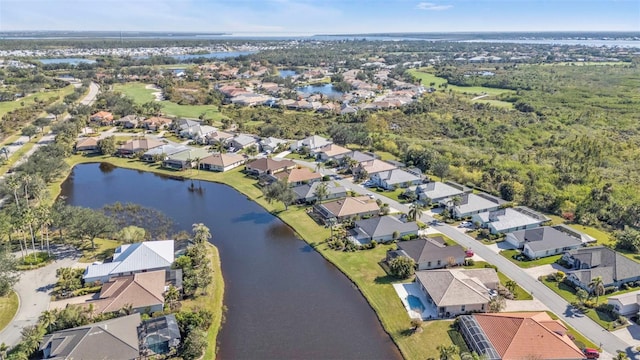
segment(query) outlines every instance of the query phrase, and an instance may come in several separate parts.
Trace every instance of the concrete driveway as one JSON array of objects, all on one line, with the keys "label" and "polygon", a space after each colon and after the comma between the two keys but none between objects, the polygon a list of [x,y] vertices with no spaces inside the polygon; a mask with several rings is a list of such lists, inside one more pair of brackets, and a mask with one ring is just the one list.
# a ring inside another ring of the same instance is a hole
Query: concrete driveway
[{"label": "concrete driveway", "polygon": [[46,266],[38,269],[22,272],[20,279],[14,288],[19,297],[20,302],[18,311],[15,317],[9,324],[0,334],[0,343],[4,343],[11,347],[16,345],[21,340],[21,332],[24,327],[36,324],[39,317],[43,311],[48,310],[52,291],[56,281],[56,269],[64,267],[72,267],[76,264],[79,253],[72,249],[65,247],[58,247],[54,251],[58,259]]}]

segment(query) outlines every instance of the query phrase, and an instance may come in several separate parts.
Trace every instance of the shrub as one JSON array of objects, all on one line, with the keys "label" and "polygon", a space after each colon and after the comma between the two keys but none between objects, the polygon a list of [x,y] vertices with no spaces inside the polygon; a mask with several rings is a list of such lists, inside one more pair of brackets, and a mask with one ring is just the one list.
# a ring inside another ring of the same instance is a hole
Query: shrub
[{"label": "shrub", "polygon": [[605,287],[605,294],[609,294],[617,291],[619,289],[615,286],[607,286],[609,287]]},{"label": "shrub", "polygon": [[411,239],[409,235],[405,235],[401,237],[400,240],[403,241],[407,241]]},{"label": "shrub", "polygon": [[469,258],[465,260],[467,266],[474,266],[475,264],[475,260],[471,258]]},{"label": "shrub", "polygon": [[325,182],[332,180],[330,179],[332,178],[328,175],[324,175],[322,178],[322,181]]},{"label": "shrub", "polygon": [[370,247],[371,249],[376,248],[377,244],[378,243],[374,240],[373,239],[370,243]]},{"label": "shrub", "polygon": [[491,268],[497,271],[498,269],[499,268],[495,265],[491,264],[486,264],[485,263],[484,268]]},{"label": "shrub", "polygon": [[405,279],[409,277],[414,274],[415,270],[415,263],[413,259],[403,256],[399,256],[389,261],[388,263],[391,275],[401,279]]}]

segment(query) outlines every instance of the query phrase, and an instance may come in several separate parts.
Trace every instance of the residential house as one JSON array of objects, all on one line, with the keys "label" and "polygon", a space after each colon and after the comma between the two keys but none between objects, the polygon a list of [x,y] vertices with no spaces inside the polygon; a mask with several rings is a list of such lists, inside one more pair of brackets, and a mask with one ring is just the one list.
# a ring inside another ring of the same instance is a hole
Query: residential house
[{"label": "residential house", "polygon": [[327,196],[323,200],[328,200],[340,198],[343,198],[347,196],[347,190],[345,187],[337,185],[337,184],[331,181],[327,182],[319,182],[317,181],[312,183],[304,184],[292,188],[296,195],[296,202],[300,202],[313,203],[318,200],[315,194],[317,189],[321,184],[325,184],[327,188]]},{"label": "residential house", "polygon": [[228,140],[234,137],[234,135],[230,133],[218,130],[212,133],[211,133],[206,136],[208,145],[209,144],[214,144],[218,142],[220,142],[224,144],[226,144]]},{"label": "residential house", "polygon": [[167,156],[169,156],[189,149],[190,148],[184,145],[172,144],[166,144],[156,147],[147,151],[142,155],[141,160],[144,161],[151,162],[156,161],[157,158],[161,158],[161,160],[165,160]]},{"label": "residential house", "polygon": [[333,160],[339,157],[346,156],[352,153],[352,151],[348,149],[338,145],[334,144],[328,144],[314,151],[314,153],[318,160],[324,161]]},{"label": "residential house", "polygon": [[320,204],[314,205],[314,212],[320,216],[325,222],[335,218],[339,222],[358,217],[362,218],[365,217],[378,216],[380,209],[376,201],[366,196],[361,196],[359,197],[350,197]]},{"label": "residential house", "polygon": [[116,312],[120,311],[124,306],[130,306],[134,312],[144,312],[151,313],[163,310],[165,286],[166,270],[159,270],[155,271],[136,273],[132,275],[115,277],[104,283],[97,299],[88,301],[81,304],[84,308],[91,307],[94,314],[100,314]]},{"label": "residential house", "polygon": [[207,149],[201,148],[187,148],[189,149],[180,152],[169,155],[163,160],[162,165],[164,167],[179,170],[183,170],[194,167],[198,161],[210,155]]},{"label": "residential house", "polygon": [[597,240],[593,237],[589,235],[579,231],[567,225],[561,224],[557,224],[559,225],[553,225],[553,228],[557,230],[565,233],[571,236],[578,238],[582,241],[583,244],[595,243]]},{"label": "residential house", "polygon": [[237,150],[245,149],[251,146],[253,146],[257,144],[257,139],[254,137],[249,135],[243,134],[239,134],[231,139],[229,142],[230,142],[230,146]]},{"label": "residential house", "polygon": [[404,188],[420,184],[422,182],[422,178],[414,174],[401,169],[392,169],[392,170],[377,172],[371,175],[371,179],[376,186],[383,188],[387,190],[393,190],[397,188]]},{"label": "residential house", "polygon": [[608,304],[613,306],[616,312],[624,316],[635,316],[639,315],[640,311],[640,290],[608,297],[607,302]]},{"label": "residential house", "polygon": [[196,141],[202,142],[206,142],[206,136],[218,130],[217,128],[207,125],[203,125],[197,121],[185,119],[179,119],[177,123],[176,131],[180,137],[192,139]]},{"label": "residential house", "polygon": [[165,143],[161,141],[155,139],[147,138],[131,139],[119,146],[117,150],[117,155],[121,156],[130,157],[136,154],[144,153],[152,149],[165,145]]},{"label": "residential house", "polygon": [[114,121],[114,125],[121,126],[126,129],[130,129],[137,128],[144,119],[143,117],[140,117],[136,115],[128,115],[126,116]]},{"label": "residential house", "polygon": [[156,131],[168,128],[169,126],[172,122],[172,120],[167,118],[161,117],[152,117],[142,121],[142,123],[143,127],[149,130]]},{"label": "residential house", "polygon": [[373,160],[362,162],[356,167],[355,172],[361,172],[363,171],[370,176],[376,173],[393,170],[396,169],[396,166],[387,162],[377,159],[373,159]]},{"label": "residential house", "polygon": [[275,152],[279,145],[287,144],[287,141],[285,140],[272,137],[268,137],[266,138],[262,138],[259,143],[262,152],[271,153]]},{"label": "residential house", "polygon": [[88,265],[84,273],[83,278],[84,283],[92,283],[98,281],[105,283],[112,277],[129,275],[141,272],[146,272],[154,270],[169,270],[174,260],[174,240],[163,240],[161,241],[148,241],[131,244],[121,245],[116,249],[111,262]]},{"label": "residential house", "polygon": [[90,120],[104,126],[105,125],[111,125],[113,122],[114,118],[112,113],[105,111],[100,111],[90,116]]},{"label": "residential house", "polygon": [[215,153],[201,159],[199,163],[200,169],[212,171],[223,172],[228,171],[244,164],[245,160],[244,156],[236,154],[230,153]]},{"label": "residential house", "polygon": [[141,355],[146,357],[156,355],[161,355],[169,353],[172,349],[177,349],[181,342],[181,336],[178,324],[174,314],[169,314],[162,316],[156,317],[145,320],[139,325],[137,329],[140,352]]},{"label": "residential house", "polygon": [[387,260],[400,256],[408,257],[414,260],[417,270],[428,270],[442,268],[449,266],[458,266],[463,265],[467,255],[464,248],[459,245],[447,245],[443,238],[439,236],[437,237],[430,237],[398,242],[396,251],[390,251],[387,255]]},{"label": "residential house", "polygon": [[320,106],[316,109],[318,112],[325,113],[335,113],[338,111],[339,107],[339,106],[333,103],[329,102],[330,103],[325,103]]},{"label": "residential house", "polygon": [[359,244],[368,243],[372,241],[381,242],[391,241],[395,238],[399,238],[404,236],[413,235],[417,236],[419,228],[416,222],[404,222],[395,216],[385,215],[387,216],[374,217],[367,219],[359,220],[355,221],[355,228],[351,231],[351,235]]},{"label": "residential house", "polygon": [[230,103],[235,104],[242,106],[251,106],[262,105],[266,102],[271,99],[270,97],[262,94],[250,93],[244,93],[231,98]]},{"label": "residential house", "polygon": [[504,200],[484,193],[472,194],[474,193],[464,193],[460,198],[460,202],[457,206],[452,203],[453,198],[447,198],[440,201],[439,203],[449,209],[453,209],[453,214],[455,218],[464,218],[480,213],[490,211],[498,210],[500,206],[506,203]]},{"label": "residential house", "polygon": [[42,359],[66,360],[81,359],[107,359],[130,360],[138,359],[140,355],[137,328],[141,321],[139,313],[87,325],[59,331],[44,336],[40,344],[39,350],[42,354]]},{"label": "residential house", "polygon": [[99,152],[98,139],[96,138],[89,137],[85,138],[82,138],[76,142],[75,149],[78,152],[83,152],[90,153]]},{"label": "residential house", "polygon": [[592,247],[580,248],[568,251],[563,254],[562,259],[568,263],[572,270],[567,273],[567,279],[576,285],[586,290],[589,290],[589,283],[598,276],[602,278],[604,287],[615,286],[620,286],[624,283],[631,282],[640,281],[640,263],[628,258],[621,254],[613,250],[603,246],[596,246]]},{"label": "residential house", "polygon": [[463,315],[458,318],[460,332],[470,350],[487,360],[528,359],[579,360],[587,358],[571,338],[566,327],[562,321],[553,319],[545,312],[524,312],[522,313],[498,313]]},{"label": "residential house", "polygon": [[557,230],[552,227],[538,227],[538,228],[516,231],[506,235],[506,242],[511,244],[517,248],[522,249],[524,254],[529,258],[533,259],[560,254],[573,249],[576,249],[582,245],[581,239],[572,236],[564,232]]},{"label": "residential house", "polygon": [[293,151],[299,150],[300,148],[305,147],[311,151],[314,151],[324,146],[332,143],[331,141],[323,137],[317,135],[313,135],[305,139],[293,142],[290,148]]},{"label": "residential house", "polygon": [[294,186],[320,181],[322,179],[322,175],[308,168],[304,167],[297,167],[292,169],[283,171],[270,175],[275,181],[281,180],[285,180],[289,185]]},{"label": "residential house", "polygon": [[295,162],[287,159],[278,160],[269,158],[261,158],[252,161],[246,164],[246,171],[249,173],[257,176],[265,174],[271,175],[283,171],[293,169],[297,166]]},{"label": "residential house", "polygon": [[347,153],[339,155],[334,156],[335,160],[340,162],[344,165],[349,165],[345,162],[349,161],[353,161],[357,165],[364,163],[371,162],[377,158],[375,154],[370,153],[366,153],[358,151],[352,151],[351,153]]},{"label": "residential house", "polygon": [[420,185],[416,188],[416,192],[418,199],[426,203],[438,203],[445,199],[463,195],[467,193],[471,193],[472,189],[462,185],[448,181],[446,182],[430,182],[426,184]]},{"label": "residential house", "polygon": [[472,215],[472,223],[480,223],[482,228],[488,228],[492,234],[496,234],[534,228],[539,226],[543,223],[548,222],[550,219],[542,214],[523,206],[511,208],[504,208]]},{"label": "residential house", "polygon": [[427,297],[437,308],[437,313],[439,317],[449,317],[472,312],[485,312],[491,299],[490,290],[496,289],[499,283],[497,272],[491,268],[483,268],[479,269],[450,269],[417,271],[415,281],[425,293]]}]

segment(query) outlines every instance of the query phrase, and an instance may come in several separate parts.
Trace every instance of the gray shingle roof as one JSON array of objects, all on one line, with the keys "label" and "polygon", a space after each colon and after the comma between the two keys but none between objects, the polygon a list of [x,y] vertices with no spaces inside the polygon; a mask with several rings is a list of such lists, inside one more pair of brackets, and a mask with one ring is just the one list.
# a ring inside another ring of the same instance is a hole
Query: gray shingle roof
[{"label": "gray shingle roof", "polygon": [[416,276],[418,280],[426,290],[437,306],[440,307],[488,303],[490,299],[489,292],[489,287],[492,287],[499,283],[496,270],[490,269],[453,269],[437,270],[417,271]]},{"label": "gray shingle roof", "polygon": [[294,187],[293,190],[296,194],[297,200],[315,198],[315,192],[317,188],[320,184],[326,184],[329,195],[340,194],[346,194],[347,190],[345,187],[336,185],[334,182],[317,182],[317,181],[310,184],[306,184]]},{"label": "gray shingle roof", "polygon": [[400,242],[398,244],[398,249],[402,250],[418,264],[431,261],[434,262],[440,259],[444,265],[447,258],[452,257],[456,259],[462,257],[466,256],[465,250],[459,245],[446,246],[441,236],[436,238],[419,239]]},{"label": "gray shingle roof", "polygon": [[413,232],[417,233],[419,229],[418,225],[414,222],[408,222],[404,223],[394,216],[387,216],[377,217],[356,221],[355,226],[359,228],[368,235],[373,238],[377,237],[390,235],[397,231],[400,233]]},{"label": "gray shingle roof", "polygon": [[578,259],[583,263],[588,264],[591,268],[587,269],[571,271],[582,283],[587,284],[594,278],[601,275],[605,284],[610,284],[614,282],[637,277],[640,276],[640,264],[611,249],[601,246],[595,247],[581,248],[567,251],[573,258]]},{"label": "gray shingle roof", "polygon": [[460,184],[460,188],[454,186],[450,183],[435,182],[431,182],[426,184],[420,185],[417,188],[416,193],[423,194],[430,199],[439,199],[461,195],[466,192],[470,191],[472,190],[461,185]]},{"label": "gray shingle roof", "polygon": [[113,319],[88,325],[55,332],[44,337],[41,343],[40,350],[44,353],[43,359],[65,360],[70,359],[105,359],[122,360],[135,359],[139,357],[139,348],[137,332],[137,327],[141,321],[140,315],[136,313],[128,316]]},{"label": "gray shingle roof", "polygon": [[401,184],[409,182],[413,182],[421,180],[420,177],[408,172],[401,169],[391,169],[393,170],[383,171],[376,174],[381,180],[385,181],[388,185],[395,184]]},{"label": "gray shingle roof", "polygon": [[570,236],[566,233],[557,230],[552,227],[542,227],[538,228],[516,231],[511,234],[520,242],[523,242],[528,245],[531,250],[536,252],[561,248],[578,246],[582,243],[581,239]]}]

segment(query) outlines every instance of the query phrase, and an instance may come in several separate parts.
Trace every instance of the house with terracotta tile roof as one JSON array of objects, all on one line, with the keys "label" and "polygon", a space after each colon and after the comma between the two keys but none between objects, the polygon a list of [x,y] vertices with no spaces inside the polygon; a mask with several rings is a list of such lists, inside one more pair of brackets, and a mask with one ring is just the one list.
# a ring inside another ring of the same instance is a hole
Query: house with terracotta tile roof
[{"label": "house with terracotta tile roof", "polygon": [[367,217],[376,216],[380,214],[380,209],[376,201],[366,196],[362,196],[358,197],[350,197],[320,204],[315,205],[313,209],[315,213],[321,217],[324,221],[328,221],[331,219],[335,219],[340,222],[358,217],[362,218]]},{"label": "house with terracotta tile roof", "polygon": [[131,275],[112,278],[102,286],[98,299],[87,301],[80,305],[86,308],[92,307],[94,314],[100,314],[120,311],[124,307],[130,305],[134,312],[147,312],[152,313],[158,311],[162,311],[164,303],[165,282],[166,274],[166,270],[150,271]]},{"label": "house with terracotta tile roof", "polygon": [[143,127],[149,130],[155,131],[168,128],[171,124],[172,120],[167,118],[161,117],[152,117],[142,121]]},{"label": "house with terracotta tile roof", "polygon": [[242,165],[246,159],[241,155],[230,153],[215,153],[201,159],[199,163],[200,169],[205,170],[221,172],[227,171]]},{"label": "house with terracotta tile roof", "polygon": [[79,152],[85,152],[89,153],[98,152],[99,150],[98,143],[98,139],[96,138],[88,137],[86,138],[82,138],[78,140],[75,146],[75,150]]},{"label": "house with terracotta tile roof", "polygon": [[285,180],[289,185],[294,186],[311,183],[322,180],[322,175],[310,169],[305,167],[300,168],[295,168],[279,172],[269,176],[276,181],[281,180]]},{"label": "house with terracotta tile roof", "polygon": [[526,359],[573,360],[587,359],[585,355],[571,339],[567,333],[567,328],[560,320],[554,320],[545,312],[529,312],[527,313],[499,313],[463,315],[458,318],[460,331],[470,350],[489,360]]},{"label": "house with terracotta tile roof", "polygon": [[388,171],[398,168],[394,165],[379,159],[374,159],[365,162],[361,162],[355,170],[356,172],[365,171],[367,174],[372,175],[379,172]]},{"label": "house with terracotta tile roof", "polygon": [[114,118],[112,113],[105,111],[100,111],[96,113],[92,115],[91,114],[90,120],[96,122],[100,123],[102,125],[109,125],[113,123]]},{"label": "house with terracotta tile roof", "polygon": [[491,268],[483,268],[479,269],[449,269],[417,271],[415,281],[426,295],[428,300],[437,308],[437,313],[439,317],[445,318],[471,312],[485,312],[491,299],[490,290],[496,289],[499,283],[497,272]]}]

